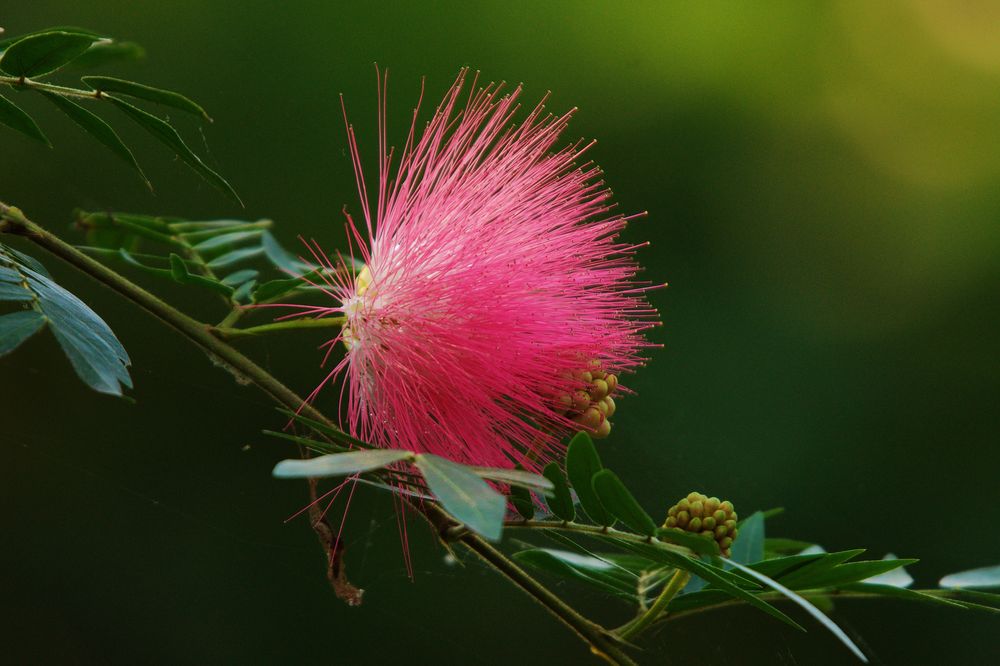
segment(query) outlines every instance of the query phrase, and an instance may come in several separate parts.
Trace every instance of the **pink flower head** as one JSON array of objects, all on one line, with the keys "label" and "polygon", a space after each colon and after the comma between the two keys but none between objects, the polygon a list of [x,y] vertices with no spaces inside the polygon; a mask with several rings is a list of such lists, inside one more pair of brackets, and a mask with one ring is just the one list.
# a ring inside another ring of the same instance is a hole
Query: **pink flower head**
[{"label": "pink flower head", "polygon": [[363,227],[347,215],[349,231],[367,267],[322,285],[337,304],[312,313],[345,315],[347,322],[337,339],[348,352],[315,392],[346,369],[346,421],[351,434],[380,446],[434,453],[469,464],[537,469],[556,454],[563,435],[586,428],[599,436],[609,430],[618,375],[644,364],[643,352],[652,346],[642,333],[658,323],[658,313],[647,303],[645,292],[657,286],[637,280],[636,247],[618,239],[629,218],[617,212],[595,164],[577,162],[590,143],[554,148],[574,111],[553,117],[540,102],[522,121],[514,121],[521,86],[506,94],[494,83],[463,94],[468,72],[463,69],[419,137],[416,132],[418,105],[396,169],[386,140],[385,81],[380,79],[378,186],[371,209],[353,126],[346,128],[361,200]]}]

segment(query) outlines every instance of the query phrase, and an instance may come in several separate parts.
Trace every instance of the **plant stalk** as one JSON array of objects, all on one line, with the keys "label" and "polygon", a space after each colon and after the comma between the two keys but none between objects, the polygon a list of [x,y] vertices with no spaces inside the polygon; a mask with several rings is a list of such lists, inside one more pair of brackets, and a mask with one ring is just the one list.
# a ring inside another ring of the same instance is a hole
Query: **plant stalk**
[{"label": "plant stalk", "polygon": [[[212,357],[222,362],[237,378],[255,385],[279,404],[336,429],[335,425],[318,410],[306,402],[269,373],[240,352],[213,334],[212,327],[185,314],[77,249],[28,219],[19,209],[0,203],[0,233],[12,233],[22,236],[117,292],[173,328]],[[592,652],[610,663],[629,666],[635,662],[615,644],[616,638],[604,628],[588,620],[566,604],[500,552],[476,535],[468,533],[459,538],[461,542],[479,557],[531,596],[556,618],[571,629],[590,646]],[[439,532],[455,523],[450,516],[434,503],[424,502],[414,506]]]},{"label": "plant stalk", "polygon": [[639,635],[648,628],[665,612],[668,605],[680,591],[684,589],[690,579],[690,572],[677,568],[671,578],[651,607],[635,620],[621,628],[617,633],[623,639],[629,640]]}]

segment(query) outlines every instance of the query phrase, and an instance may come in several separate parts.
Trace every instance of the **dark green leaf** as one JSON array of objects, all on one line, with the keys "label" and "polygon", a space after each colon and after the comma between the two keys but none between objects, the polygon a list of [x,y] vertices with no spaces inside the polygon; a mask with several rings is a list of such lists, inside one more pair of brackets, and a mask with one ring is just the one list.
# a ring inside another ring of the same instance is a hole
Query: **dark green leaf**
[{"label": "dark green leaf", "polygon": [[499,540],[502,532],[506,503],[504,497],[490,486],[466,466],[454,462],[431,454],[418,454],[414,463],[423,475],[430,491],[449,514],[472,530],[491,540]]},{"label": "dark green leaf", "polygon": [[179,255],[172,253],[169,258],[170,264],[170,273],[173,279],[182,284],[193,284],[211,289],[219,292],[228,297],[234,293],[234,288],[218,280],[206,276],[200,275],[190,272],[185,261]]},{"label": "dark green leaf", "polygon": [[545,500],[552,513],[562,520],[569,522],[575,520],[575,509],[571,493],[565,476],[557,463],[551,461],[543,470],[543,475],[553,483],[553,493]]},{"label": "dark green leaf", "polygon": [[236,231],[213,236],[197,243],[193,246],[195,250],[201,253],[211,251],[216,251],[225,248],[235,246],[248,240],[259,238],[263,232],[258,229],[249,229],[251,230]]},{"label": "dark green leaf", "polygon": [[603,467],[591,437],[585,432],[579,432],[573,437],[568,446],[566,457],[566,472],[570,483],[576,492],[582,506],[589,517],[595,522],[603,526],[609,526],[614,523],[614,519],[602,505],[598,496],[593,487],[592,481],[595,474],[600,471]]},{"label": "dark green leaf", "polygon": [[25,310],[0,316],[0,356],[10,353],[42,328],[46,322],[45,317],[39,312],[35,310]]},{"label": "dark green leaf", "polygon": [[55,71],[87,51],[93,43],[102,39],[96,36],[74,32],[51,31],[29,35],[10,45],[0,58],[0,69],[14,76],[31,78],[41,76]]},{"label": "dark green leaf", "polygon": [[939,585],[944,588],[995,588],[1000,587],[1000,565],[991,566],[973,569],[947,575],[940,580]]},{"label": "dark green leaf", "polygon": [[825,553],[819,558],[799,568],[783,577],[782,582],[786,585],[795,589],[803,589],[821,587],[819,583],[836,567],[864,552],[864,548],[831,553]]},{"label": "dark green leaf", "polygon": [[966,606],[961,602],[893,585],[862,582],[846,585],[842,589],[846,591],[854,591],[907,600],[926,602],[961,608]]},{"label": "dark green leaf", "polygon": [[119,93],[135,98],[142,99],[202,116],[205,120],[212,121],[201,106],[181,94],[171,91],[156,88],[134,82],[106,76],[85,76],[81,80],[93,89],[103,92]]},{"label": "dark green leaf", "polygon": [[46,145],[51,146],[51,144],[31,117],[12,102],[0,94],[0,123]]},{"label": "dark green leaf", "polygon": [[725,560],[738,570],[750,576],[778,592],[802,608],[825,627],[863,662],[868,664],[868,659],[860,649],[847,635],[840,627],[815,606],[791,590],[781,584],[751,568],[731,560]]},{"label": "dark green leaf", "polygon": [[554,488],[552,483],[547,477],[520,469],[477,467],[469,468],[480,477],[530,489],[546,492],[551,492]]},{"label": "dark green leaf", "polygon": [[287,409],[279,408],[278,411],[288,417],[293,421],[301,425],[310,429],[320,435],[328,437],[332,439],[346,443],[354,447],[367,448],[374,448],[372,444],[363,441],[353,437],[339,429],[335,427],[307,417]]},{"label": "dark green leaf", "polygon": [[615,473],[607,469],[603,469],[594,474],[592,481],[593,488],[597,495],[601,505],[633,531],[646,536],[655,536],[657,528],[656,524],[637,502]]},{"label": "dark green leaf", "polygon": [[810,542],[784,538],[776,538],[766,537],[764,543],[764,548],[766,552],[788,555],[797,554],[815,544]]},{"label": "dark green leaf", "polygon": [[309,282],[319,282],[323,280],[316,271],[305,274],[302,278],[293,278],[272,280],[261,284],[256,288],[253,294],[253,301],[256,303],[261,303],[284,295],[300,289],[309,287]]},{"label": "dark green leaf", "polygon": [[530,491],[521,486],[511,485],[509,495],[509,500],[519,515],[526,520],[531,520],[534,516],[535,512],[535,508]]},{"label": "dark green leaf", "polygon": [[513,556],[516,561],[540,570],[581,581],[615,595],[633,601],[637,600],[638,592],[638,578],[607,561],[598,558],[562,550],[542,548],[518,551]]},{"label": "dark green leaf", "polygon": [[714,556],[720,554],[717,542],[713,539],[702,535],[673,528],[657,528],[656,532],[656,536],[662,541],[686,547],[699,554]]},{"label": "dark green leaf", "polygon": [[46,33],[57,32],[72,33],[90,36],[96,39],[106,39],[105,36],[88,29],[82,28],[75,26],[53,26],[27,33],[0,38],[0,52],[3,52],[13,44],[27,37]]},{"label": "dark green leaf", "polygon": [[764,560],[764,547],[765,519],[763,513],[758,511],[742,521],[737,537],[731,548],[731,559],[744,564],[752,564]]},{"label": "dark green leaf", "polygon": [[808,564],[824,557],[826,553],[811,553],[813,554],[797,555],[774,558],[755,563],[751,566],[756,570],[772,578],[779,579],[788,574]]},{"label": "dark green leaf", "polygon": [[[13,269],[21,275],[33,297],[35,307],[47,320],[50,328],[79,377],[92,388],[100,392],[121,396],[123,386],[131,388],[132,384],[127,368],[130,363],[129,357],[107,324],[78,298],[54,282],[50,277],[32,269],[26,263],[19,260],[19,254],[0,246],[0,265]],[[12,283],[3,281],[0,285]]]},{"label": "dark green leaf", "polygon": [[252,269],[240,269],[222,278],[221,282],[229,286],[234,287],[244,284],[258,277],[259,271]]},{"label": "dark green leaf", "polygon": [[285,272],[296,277],[315,270],[319,268],[317,265],[301,260],[281,246],[273,235],[269,232],[264,232],[262,239],[262,243],[267,257],[276,267]]},{"label": "dark green leaf", "polygon": [[130,149],[123,143],[117,133],[103,120],[78,104],[63,96],[46,91],[38,91],[68,116],[83,129],[108,148],[136,170],[149,189],[152,191],[152,187],[139,165]]},{"label": "dark green leaf", "polygon": [[240,303],[249,303],[251,299],[251,293],[257,281],[252,279],[240,285],[232,294],[232,299]]},{"label": "dark green leaf", "polygon": [[[902,566],[876,575],[865,579],[864,582],[879,585],[886,585],[904,588],[909,587],[914,581],[913,577],[906,571],[905,567]],[[889,553],[882,559],[888,561],[899,559],[893,554]]]},{"label": "dark green leaf", "polygon": [[219,256],[208,262],[208,267],[214,269],[224,268],[232,265],[263,254],[263,248],[258,246],[251,246],[237,249]]},{"label": "dark green leaf", "polygon": [[108,99],[139,125],[173,151],[198,174],[209,183],[229,196],[241,206],[242,202],[238,195],[229,183],[217,173],[206,165],[186,144],[173,127],[163,120],[111,95],[105,95]]},{"label": "dark green leaf", "polygon": [[369,449],[324,455],[307,459],[289,459],[278,462],[273,471],[273,475],[278,478],[314,478],[344,476],[381,469],[397,462],[414,457],[410,451],[383,449]]},{"label": "dark green leaf", "polygon": [[102,41],[93,44],[89,49],[70,63],[69,67],[76,69],[96,68],[114,62],[139,60],[145,57],[145,50],[137,43],[126,41]]}]

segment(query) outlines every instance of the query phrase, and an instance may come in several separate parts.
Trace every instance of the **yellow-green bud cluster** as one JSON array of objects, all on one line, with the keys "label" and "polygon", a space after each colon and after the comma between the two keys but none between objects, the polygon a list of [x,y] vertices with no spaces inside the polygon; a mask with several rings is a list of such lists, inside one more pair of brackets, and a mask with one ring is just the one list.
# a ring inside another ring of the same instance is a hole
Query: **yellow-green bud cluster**
[{"label": "yellow-green bud cluster", "polygon": [[738,516],[732,503],[728,501],[721,501],[716,497],[709,497],[697,492],[692,492],[669,509],[663,527],[700,534],[716,541],[723,556],[730,557],[731,547],[738,534],[737,524]]},{"label": "yellow-green bud cluster", "polygon": [[573,380],[583,383],[585,386],[570,393],[563,393],[558,398],[558,403],[564,415],[590,433],[594,438],[601,439],[607,437],[611,430],[610,418],[615,413],[616,407],[612,394],[618,386],[618,380],[616,375],[603,371],[599,361],[592,359],[587,364],[587,369],[575,372],[570,375]]}]

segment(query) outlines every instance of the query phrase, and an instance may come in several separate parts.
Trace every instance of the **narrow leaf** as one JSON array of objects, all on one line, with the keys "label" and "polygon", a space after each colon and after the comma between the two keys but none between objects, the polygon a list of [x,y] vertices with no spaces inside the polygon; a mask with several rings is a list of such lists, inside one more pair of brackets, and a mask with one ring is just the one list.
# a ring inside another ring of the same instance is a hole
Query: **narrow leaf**
[{"label": "narrow leaf", "polygon": [[0,356],[10,353],[42,328],[46,322],[45,317],[39,312],[35,310],[26,310],[0,316]]},{"label": "narrow leaf", "polygon": [[193,248],[199,252],[214,251],[239,244],[248,240],[259,238],[263,232],[258,229],[253,229],[249,230],[232,232],[210,237],[194,245]]},{"label": "narrow leaf", "polygon": [[104,96],[112,102],[135,122],[173,151],[198,174],[205,180],[230,197],[242,207],[243,202],[229,183],[216,172],[207,166],[186,144],[173,127],[163,120],[111,95]]},{"label": "narrow leaf", "polygon": [[102,39],[98,36],[72,32],[53,31],[34,34],[23,38],[8,47],[0,58],[0,69],[12,75],[29,78],[42,76],[54,72],[87,51],[93,43]]},{"label": "narrow leaf", "polygon": [[51,146],[50,142],[30,116],[16,105],[5,97],[0,94],[0,123],[46,145]]},{"label": "narrow leaf", "polygon": [[325,455],[307,459],[290,459],[279,462],[273,470],[273,475],[278,478],[315,478],[351,475],[383,468],[389,465],[413,457],[411,451],[384,449],[370,449]]},{"label": "narrow leaf", "polygon": [[564,521],[569,522],[575,520],[575,507],[566,478],[556,462],[550,462],[543,470],[543,474],[553,485],[553,493],[545,500],[552,513]]},{"label": "narrow leaf", "polygon": [[573,437],[568,446],[566,457],[566,472],[570,482],[580,500],[581,505],[589,517],[597,523],[603,526],[609,526],[613,524],[614,520],[601,503],[593,487],[592,481],[595,474],[600,471],[603,467],[591,437],[585,432],[579,432]]},{"label": "narrow leaf", "polygon": [[101,41],[92,44],[90,48],[71,62],[68,67],[75,69],[83,69],[99,67],[113,62],[126,61],[135,61],[144,58],[146,53],[142,46],[133,42],[125,41]]},{"label": "narrow leaf", "polygon": [[846,646],[862,663],[868,663],[868,659],[860,649],[847,635],[842,629],[820,610],[799,595],[781,584],[751,568],[732,560],[725,560],[735,568],[780,593],[802,608],[826,628]]},{"label": "narrow leaf", "polygon": [[512,556],[516,561],[547,572],[577,580],[599,588],[614,595],[633,601],[637,600],[637,579],[604,560],[563,550],[543,548],[519,551]]},{"label": "narrow leaf", "polygon": [[240,269],[222,278],[221,282],[231,287],[235,287],[243,284],[258,277],[259,271],[252,269]]},{"label": "narrow leaf", "polygon": [[[909,587],[914,581],[913,577],[906,571],[905,567],[899,567],[877,575],[864,579],[865,583],[880,585],[886,585],[903,588]],[[899,559],[895,554],[889,553],[882,559],[890,561]]]},{"label": "narrow leaf", "polygon": [[991,566],[973,569],[947,575],[939,581],[939,586],[945,588],[993,588],[1000,587],[1000,565]]},{"label": "narrow leaf", "polygon": [[211,119],[201,106],[181,94],[171,91],[152,87],[134,82],[116,78],[103,76],[84,76],[81,80],[93,89],[98,91],[124,94],[131,97],[145,100],[198,115],[211,123]]},{"label": "narrow leaf", "polygon": [[546,492],[554,491],[554,486],[551,480],[541,475],[519,469],[479,467],[471,467],[472,471],[480,477],[530,489]]},{"label": "narrow leaf", "polygon": [[525,488],[520,486],[512,485],[509,494],[509,500],[519,515],[526,520],[531,520],[535,514],[535,508],[530,491]]},{"label": "narrow leaf", "polygon": [[284,248],[270,232],[263,233],[262,243],[267,257],[276,267],[285,272],[296,277],[315,270],[319,268],[318,266],[301,260]]},{"label": "narrow leaf", "polygon": [[759,562],[764,559],[765,521],[764,513],[757,511],[742,521],[737,537],[732,546],[730,559],[747,565]]},{"label": "narrow leaf", "polygon": [[240,262],[263,254],[263,248],[258,246],[240,248],[226,253],[215,258],[208,262],[208,267],[213,269],[224,268]]},{"label": "narrow leaf", "polygon": [[121,140],[117,133],[101,118],[66,97],[46,91],[38,91],[45,97],[68,116],[83,129],[117,155],[136,170],[148,188],[152,190],[151,184],[146,177],[131,151]]},{"label": "narrow leaf", "polygon": [[643,509],[624,485],[616,474],[610,470],[604,469],[593,475],[592,484],[602,506],[632,530],[640,534],[651,537],[656,535],[657,525]]},{"label": "narrow leaf", "polygon": [[432,454],[417,454],[414,463],[423,475],[429,489],[449,514],[472,530],[491,540],[499,540],[502,530],[506,504],[505,498],[467,467]]}]

